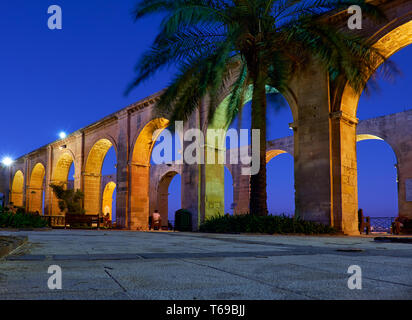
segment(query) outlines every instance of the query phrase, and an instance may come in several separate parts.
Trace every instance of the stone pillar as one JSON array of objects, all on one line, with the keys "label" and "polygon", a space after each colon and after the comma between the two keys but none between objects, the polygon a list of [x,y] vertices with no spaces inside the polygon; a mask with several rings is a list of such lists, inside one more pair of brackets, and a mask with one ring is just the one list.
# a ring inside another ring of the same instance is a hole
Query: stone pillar
[{"label": "stone pillar", "polygon": [[[157,207],[158,208],[153,209],[153,211],[156,209],[159,211],[162,221],[162,226],[167,226],[168,224],[168,197],[169,195],[168,190],[172,177],[171,179],[167,179],[167,181],[161,181],[158,186],[157,195]],[[150,215],[152,212],[151,210]]]},{"label": "stone pillar", "polygon": [[28,212],[29,212],[33,213],[37,211],[41,214],[42,212],[43,192],[43,188],[36,188],[28,187],[27,190],[28,208]]},{"label": "stone pillar", "polygon": [[50,187],[52,177],[53,163],[52,147],[50,146],[51,145],[47,146],[47,161],[46,165],[45,186],[45,201],[44,214],[47,215],[52,215],[52,191]]},{"label": "stone pillar", "polygon": [[83,166],[85,158],[84,149],[84,142],[85,136],[83,131],[82,133],[75,135],[74,140],[75,138],[75,146],[74,155],[75,153],[74,166],[75,170],[74,177],[69,177],[68,176],[68,180],[72,180],[72,178],[74,179],[74,190],[84,190],[83,182],[84,182],[82,178]]},{"label": "stone pillar", "polygon": [[150,169],[150,165],[146,164],[134,163],[133,162],[129,164],[130,175],[134,182],[129,184],[130,198],[130,209],[128,217],[128,225],[131,230],[138,230],[143,231],[148,230],[149,214],[149,189]]},{"label": "stone pillar", "polygon": [[101,213],[101,202],[100,191],[101,175],[99,174],[87,173],[83,173],[84,188],[87,188],[87,192],[85,194],[84,203],[84,207],[86,214],[95,215]]},{"label": "stone pillar", "polygon": [[331,157],[330,150],[331,146],[330,133],[330,112],[329,79],[327,74],[321,71],[314,63],[305,73],[299,76],[299,85],[296,85],[294,89],[296,95],[298,107],[298,118],[292,126],[294,130],[295,189],[296,215],[304,220],[313,221],[329,225],[333,222],[331,220],[332,211],[331,192],[332,188],[331,173]]},{"label": "stone pillar", "polygon": [[23,202],[25,209],[26,212],[30,212],[30,203],[31,197],[30,190],[31,170],[32,170],[30,161],[29,161],[27,157],[25,157],[24,162],[25,162],[24,166],[25,170],[24,177],[25,178],[24,183],[24,188],[23,193],[24,195]]},{"label": "stone pillar", "polygon": [[241,165],[232,165],[233,183],[233,196],[235,205],[234,212],[235,215],[248,214],[250,210],[250,175],[241,175]]},{"label": "stone pillar", "polygon": [[[192,213],[192,221],[193,231],[197,231],[200,224],[200,218],[201,206],[199,194],[201,193],[201,165],[197,164],[191,165],[184,163],[182,169],[181,179],[182,208],[186,209]],[[194,112],[188,121],[185,122],[184,126],[184,130],[187,130],[191,128],[199,128],[199,112]],[[192,142],[183,141],[183,150],[185,150],[186,146]]]},{"label": "stone pillar", "polygon": [[[412,220],[412,141],[408,139],[408,140],[401,142],[399,148],[398,163],[397,167],[398,171],[398,196],[399,212],[399,216],[408,218]],[[405,128],[405,130],[410,130],[410,128]]]},{"label": "stone pillar", "polygon": [[332,150],[332,179],[333,183],[332,188],[333,193],[332,196],[333,201],[332,206],[333,210],[332,225],[345,233],[349,235],[359,235],[358,224],[358,219],[357,215],[358,209],[357,167],[356,142],[356,128],[358,120],[342,112],[336,112],[331,114]]},{"label": "stone pillar", "polygon": [[[217,158],[225,156],[225,150],[221,150],[214,147],[206,144],[205,147],[205,159],[206,163],[204,166],[205,173],[203,182],[205,185],[205,193],[201,195],[204,199],[205,203],[204,212],[204,219],[218,215],[222,215],[226,213],[224,212],[225,206],[225,202],[224,194],[225,196],[224,179],[224,164],[218,164]],[[208,164],[207,162],[208,156],[211,152],[216,161],[216,164]]]},{"label": "stone pillar", "polygon": [[116,197],[116,225],[120,228],[127,228],[128,215],[129,195],[130,197],[129,188],[129,168],[128,164],[129,160],[130,120],[128,112],[124,111],[119,114],[118,119],[118,136],[117,143],[118,141],[117,150],[116,181],[117,186]]},{"label": "stone pillar", "polygon": [[22,195],[23,199],[23,207],[25,208],[26,212],[28,212],[29,204],[29,202],[27,194],[29,185],[30,177],[30,163],[28,160],[27,156],[25,156],[24,159],[24,173],[23,171],[24,176],[23,191]]}]

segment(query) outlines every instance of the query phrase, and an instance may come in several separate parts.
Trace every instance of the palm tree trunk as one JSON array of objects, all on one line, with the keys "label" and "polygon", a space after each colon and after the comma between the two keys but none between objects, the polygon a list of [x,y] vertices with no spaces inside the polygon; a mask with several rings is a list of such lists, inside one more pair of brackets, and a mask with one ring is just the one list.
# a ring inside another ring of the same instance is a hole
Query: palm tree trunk
[{"label": "palm tree trunk", "polygon": [[251,175],[250,185],[251,189],[250,194],[250,214],[263,216],[268,214],[267,205],[267,195],[266,188],[267,184],[266,177],[266,109],[267,105],[266,92],[266,78],[261,70],[256,73],[256,78],[254,82],[252,105],[252,113],[251,117],[252,125],[252,129],[256,129],[260,130],[260,152],[259,156],[260,162],[260,169],[257,175]]}]

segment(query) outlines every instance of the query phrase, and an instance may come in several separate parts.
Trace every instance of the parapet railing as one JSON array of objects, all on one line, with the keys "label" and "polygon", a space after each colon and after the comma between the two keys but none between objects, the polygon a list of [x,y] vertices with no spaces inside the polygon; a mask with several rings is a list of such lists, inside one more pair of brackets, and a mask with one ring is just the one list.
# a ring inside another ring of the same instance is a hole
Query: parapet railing
[{"label": "parapet railing", "polygon": [[371,217],[370,220],[371,228],[371,232],[384,232],[391,233],[391,228],[392,224],[395,220],[395,217]]}]

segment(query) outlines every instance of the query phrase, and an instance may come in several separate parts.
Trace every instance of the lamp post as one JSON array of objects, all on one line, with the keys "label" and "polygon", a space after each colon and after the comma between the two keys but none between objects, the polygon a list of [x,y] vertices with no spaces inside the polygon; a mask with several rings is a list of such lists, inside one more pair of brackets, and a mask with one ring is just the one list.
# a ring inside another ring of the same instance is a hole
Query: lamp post
[{"label": "lamp post", "polygon": [[[3,158],[1,162],[4,167],[9,168],[9,197],[10,195],[10,191],[11,175],[11,167],[14,162],[13,159],[7,156]],[[5,194],[3,194],[2,205],[4,211],[5,201]]]}]

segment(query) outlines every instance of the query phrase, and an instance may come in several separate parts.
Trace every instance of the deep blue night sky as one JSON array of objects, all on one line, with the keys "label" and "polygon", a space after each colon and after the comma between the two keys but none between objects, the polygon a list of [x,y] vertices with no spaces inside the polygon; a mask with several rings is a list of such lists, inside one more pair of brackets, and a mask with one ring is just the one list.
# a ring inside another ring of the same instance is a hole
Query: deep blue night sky
[{"label": "deep blue night sky", "polygon": [[[84,1],[2,0],[0,4],[0,80],[1,130],[0,157],[9,155],[15,158],[57,139],[57,134],[62,130],[71,133],[165,87],[173,74],[173,70],[163,71],[126,97],[122,94],[134,75],[133,69],[141,53],[148,48],[157,32],[160,19],[151,17],[134,24],[131,13],[135,0],[88,0]],[[359,190],[359,202],[366,214],[373,216],[394,216],[397,212],[396,176],[394,166],[396,161],[394,153],[386,143],[381,141],[366,141],[358,144]],[[393,59],[405,74],[393,84],[382,82],[382,90],[371,97],[362,97],[357,116],[364,119],[397,112],[412,108],[410,96],[412,79],[412,49],[409,47],[394,55]],[[292,213],[294,208],[293,191],[293,158],[289,155],[282,155],[268,163],[268,196],[269,208],[272,213]],[[272,108],[268,115],[269,123],[268,140],[292,134],[288,126],[292,119],[290,110],[286,108],[279,111]],[[61,5],[63,12],[63,30],[49,30],[47,26],[47,7],[54,4]],[[180,176],[173,180],[170,189],[170,213],[179,208],[180,194]],[[115,156],[113,151],[104,164],[104,173],[113,173]],[[226,173],[227,212],[230,206],[231,177]]]}]

